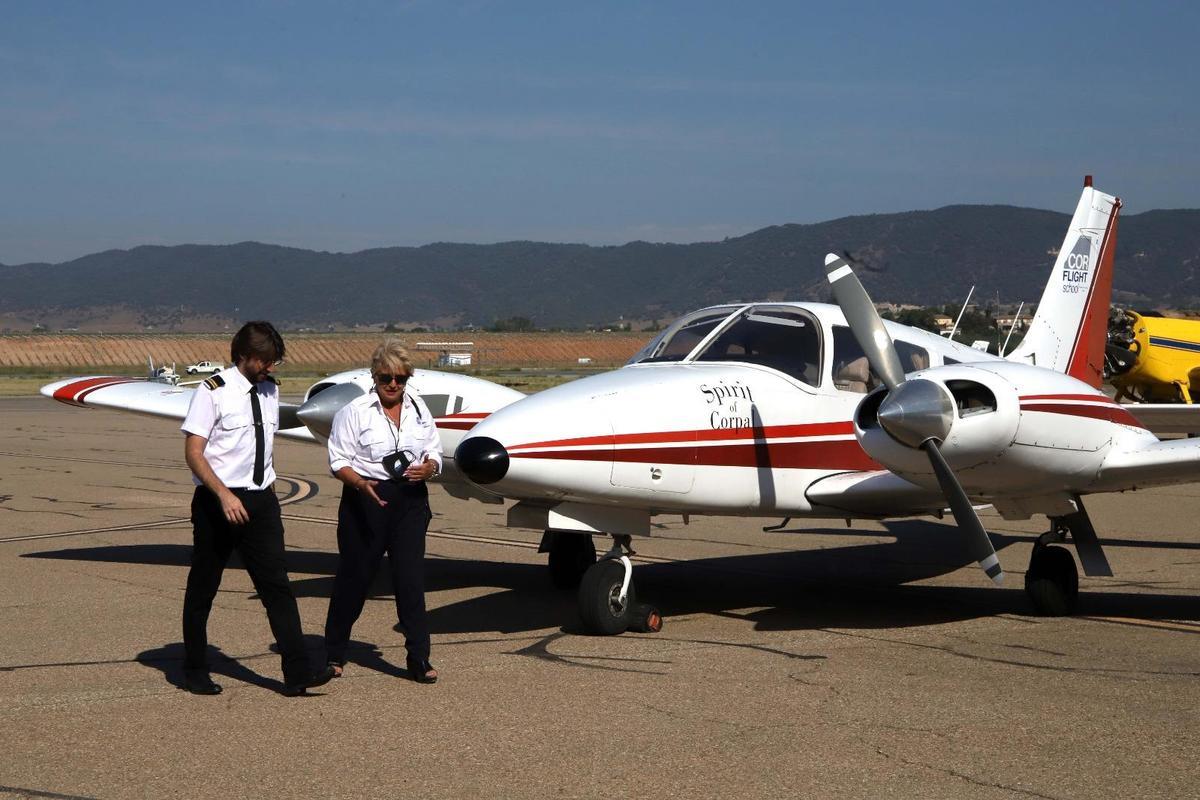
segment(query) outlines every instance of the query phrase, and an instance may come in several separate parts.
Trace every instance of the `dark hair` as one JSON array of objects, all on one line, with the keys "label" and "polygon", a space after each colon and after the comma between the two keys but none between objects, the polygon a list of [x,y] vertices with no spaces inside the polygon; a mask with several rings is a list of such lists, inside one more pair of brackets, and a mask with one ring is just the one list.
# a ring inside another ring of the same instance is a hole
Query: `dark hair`
[{"label": "dark hair", "polygon": [[285,347],[282,337],[269,321],[252,321],[244,324],[231,341],[231,360],[236,366],[243,358],[257,357],[267,363],[282,360],[285,354]]}]

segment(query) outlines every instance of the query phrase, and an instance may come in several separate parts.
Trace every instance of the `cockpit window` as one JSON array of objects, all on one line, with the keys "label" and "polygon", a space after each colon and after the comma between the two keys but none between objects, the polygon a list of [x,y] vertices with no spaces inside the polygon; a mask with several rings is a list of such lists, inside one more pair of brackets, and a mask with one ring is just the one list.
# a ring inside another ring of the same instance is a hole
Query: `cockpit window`
[{"label": "cockpit window", "polygon": [[628,364],[673,362],[682,360],[719,324],[729,317],[734,308],[727,306],[720,308],[703,310],[683,317],[672,324],[629,360]]},{"label": "cockpit window", "polygon": [[868,359],[849,327],[843,326],[833,326],[832,374],[832,382],[835,388],[844,391],[859,393],[866,393],[878,386],[880,381],[869,365]]},{"label": "cockpit window", "polygon": [[[844,326],[833,326],[832,381],[835,387],[844,391],[866,393],[881,383],[870,366],[864,352],[850,329]],[[928,368],[930,364],[928,350],[911,343],[896,338],[894,345],[905,374]]]},{"label": "cockpit window", "polygon": [[801,309],[785,307],[755,306],[744,311],[698,355],[696,361],[732,361],[766,366],[783,372],[812,386],[818,385],[820,380],[820,336],[815,319]]}]

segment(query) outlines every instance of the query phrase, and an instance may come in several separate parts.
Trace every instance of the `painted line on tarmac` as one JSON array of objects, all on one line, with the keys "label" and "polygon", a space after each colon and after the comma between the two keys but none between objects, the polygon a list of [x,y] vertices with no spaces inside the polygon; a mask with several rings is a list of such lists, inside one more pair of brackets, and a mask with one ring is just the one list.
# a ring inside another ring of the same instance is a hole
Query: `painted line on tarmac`
[{"label": "painted line on tarmac", "polygon": [[53,800],[93,800],[93,798],[84,796],[64,794],[30,789],[0,785],[0,793],[9,793],[14,794],[19,798],[49,798]]},{"label": "painted line on tarmac", "polygon": [[145,468],[169,468],[180,467],[186,469],[186,467],[178,462],[163,463],[141,462],[128,462],[70,456],[57,456],[41,455],[30,453],[0,452],[0,456],[32,459],[68,461],[78,463],[92,463]]},{"label": "painted line on tarmac", "polygon": [[1184,632],[1200,634],[1200,623],[1183,621],[1163,620],[1150,620],[1121,617],[1099,616],[1082,616],[1079,618],[1093,621],[1163,630]]},{"label": "painted line on tarmac", "polygon": [[132,524],[52,533],[12,537],[0,538],[0,544],[8,543],[67,537],[113,532],[150,529],[177,525],[190,521],[186,518],[172,518],[153,522]]},{"label": "painted line on tarmac", "polygon": [[[68,531],[12,537],[0,538],[0,544],[86,535],[93,534],[151,529],[174,526],[190,522],[190,517],[173,517],[164,520]],[[315,482],[306,479],[289,476],[277,476],[277,481],[288,484],[288,490],[279,500],[280,505],[284,506],[302,502],[316,496],[320,489]]]}]

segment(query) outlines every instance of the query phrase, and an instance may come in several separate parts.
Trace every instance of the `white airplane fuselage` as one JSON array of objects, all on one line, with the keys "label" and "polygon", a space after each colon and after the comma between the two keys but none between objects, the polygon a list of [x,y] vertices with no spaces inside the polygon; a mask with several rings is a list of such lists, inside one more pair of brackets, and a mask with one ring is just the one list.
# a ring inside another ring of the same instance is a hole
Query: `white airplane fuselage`
[{"label": "white airplane fuselage", "polygon": [[[866,396],[862,387],[835,382],[836,366],[854,358],[841,328],[846,323],[838,307],[807,303],[737,306],[684,357],[667,363],[639,363],[544,391],[498,410],[476,425],[463,441],[485,436],[501,445],[508,461],[503,475],[481,488],[528,503],[618,507],[626,511],[752,516],[860,516],[813,499],[812,487],[830,476],[888,470],[918,487],[938,489],[924,454],[893,441],[882,429],[856,429],[855,411]],[[893,340],[922,350],[917,356],[942,385],[983,387],[987,407],[961,407],[942,451],[969,493],[981,501],[1010,494],[1060,495],[1085,491],[1097,481],[1105,456],[1115,448],[1140,446],[1154,437],[1101,392],[1067,375],[1007,361],[907,326],[888,324]],[[732,326],[767,309],[794,309],[795,317],[817,327],[802,336],[820,342],[805,371],[797,364],[792,374],[768,365],[703,358]]]}]

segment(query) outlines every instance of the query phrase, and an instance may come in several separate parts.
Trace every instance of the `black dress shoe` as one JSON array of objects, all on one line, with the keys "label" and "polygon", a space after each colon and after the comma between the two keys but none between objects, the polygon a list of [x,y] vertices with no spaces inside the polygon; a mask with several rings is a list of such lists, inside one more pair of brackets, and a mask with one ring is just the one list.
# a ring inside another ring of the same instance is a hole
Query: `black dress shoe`
[{"label": "black dress shoe", "polygon": [[325,684],[335,677],[335,669],[331,666],[326,666],[324,669],[297,683],[285,683],[282,690],[282,694],[289,697],[304,695],[307,689],[317,687]]},{"label": "black dress shoe", "polygon": [[436,670],[427,659],[421,660],[408,658],[406,662],[406,666],[410,678],[416,682],[424,684],[433,684],[437,682],[438,678],[436,674],[431,676],[426,673]]},{"label": "black dress shoe", "polygon": [[202,671],[198,670],[189,670],[185,671],[184,688],[191,693],[199,695],[216,695],[222,693],[222,687],[218,684],[212,681],[210,676],[207,670]]}]

